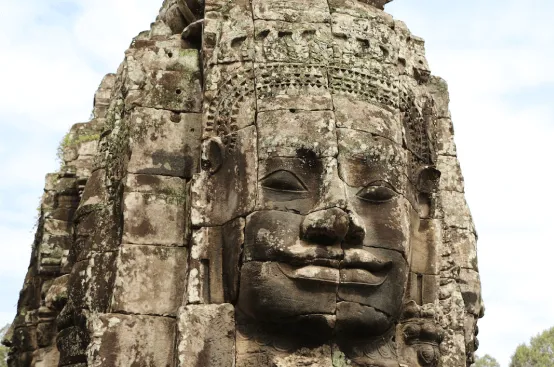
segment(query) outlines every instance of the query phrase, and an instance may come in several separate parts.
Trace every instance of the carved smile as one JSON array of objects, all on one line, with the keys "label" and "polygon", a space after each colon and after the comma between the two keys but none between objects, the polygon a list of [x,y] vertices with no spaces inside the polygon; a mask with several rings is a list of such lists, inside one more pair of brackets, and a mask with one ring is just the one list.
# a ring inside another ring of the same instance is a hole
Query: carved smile
[{"label": "carved smile", "polygon": [[388,271],[379,271],[373,272],[369,270],[358,268],[344,268],[340,269],[335,267],[313,265],[297,266],[292,266],[287,264],[279,263],[279,268],[284,275],[291,279],[298,279],[302,280],[327,283],[345,285],[374,286],[380,286],[385,282],[388,276]]}]

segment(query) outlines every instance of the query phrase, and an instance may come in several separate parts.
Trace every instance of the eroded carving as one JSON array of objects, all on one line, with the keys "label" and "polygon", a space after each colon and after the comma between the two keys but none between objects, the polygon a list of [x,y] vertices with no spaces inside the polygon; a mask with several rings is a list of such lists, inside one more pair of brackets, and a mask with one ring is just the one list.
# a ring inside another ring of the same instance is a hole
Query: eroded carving
[{"label": "eroded carving", "polygon": [[141,33],[133,42],[118,73],[107,77],[95,97],[94,123],[75,125],[73,137],[92,127],[94,138],[66,148],[62,172],[48,178],[31,270],[23,288],[13,334],[11,360],[18,365],[56,366],[143,365],[192,367],[267,366],[462,367],[471,365],[476,347],[476,321],[483,313],[475,246],[476,237],[457,158],[444,81],[430,75],[421,38],[411,35],[404,24],[381,11],[387,0],[253,0],[166,0],[150,31]]}]

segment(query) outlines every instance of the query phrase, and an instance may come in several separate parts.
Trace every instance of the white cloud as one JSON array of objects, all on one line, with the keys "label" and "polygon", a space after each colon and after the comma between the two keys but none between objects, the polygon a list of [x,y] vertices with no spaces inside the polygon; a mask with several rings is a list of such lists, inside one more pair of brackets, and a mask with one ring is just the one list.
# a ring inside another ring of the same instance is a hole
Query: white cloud
[{"label": "white cloud", "polygon": [[0,90],[0,168],[2,175],[0,182],[0,290],[0,324],[12,320],[20,288],[27,269],[33,237],[32,231],[46,172],[57,170],[56,148],[63,135],[74,123],[86,121],[92,109],[93,94],[105,73],[115,72],[132,38],[141,31],[149,28],[149,24],[154,20],[161,2],[146,0],[39,0],[17,1],[0,0],[0,43],[3,47],[0,62],[0,79],[2,83]]}]

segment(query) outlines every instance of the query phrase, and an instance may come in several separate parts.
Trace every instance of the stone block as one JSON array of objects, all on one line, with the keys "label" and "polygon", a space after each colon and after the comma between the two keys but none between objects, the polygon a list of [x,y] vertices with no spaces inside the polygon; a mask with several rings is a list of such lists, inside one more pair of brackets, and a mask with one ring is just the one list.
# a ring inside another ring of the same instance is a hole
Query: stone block
[{"label": "stone block", "polygon": [[[437,117],[440,119],[450,119],[449,103],[450,101],[447,82],[443,79],[439,77],[433,76],[430,79],[428,84],[426,85],[433,98],[435,104],[435,108],[437,112]],[[452,130],[452,128],[449,129]]]},{"label": "stone block", "polygon": [[55,322],[54,320],[47,322],[42,322],[37,325],[36,334],[37,332],[37,343],[38,347],[42,348],[47,347],[54,344],[57,331]]},{"label": "stone block", "polygon": [[469,269],[460,269],[459,282],[460,290],[463,298],[466,311],[471,314],[478,317],[481,315],[482,306],[481,291],[481,284],[480,280],[479,273],[473,270]]},{"label": "stone block", "polygon": [[171,318],[135,315],[102,314],[93,322],[92,331],[93,339],[89,348],[92,355],[89,363],[95,366],[110,366],[117,367],[140,366],[151,366],[174,367],[174,360],[175,320]]},{"label": "stone block", "polygon": [[[335,12],[332,17],[333,41],[334,56],[335,62],[347,65],[363,67],[366,63],[375,61],[386,64],[396,65],[398,58],[400,45],[397,34],[390,24],[390,19],[373,9],[370,13],[365,15],[357,14],[356,11]],[[341,8],[341,4],[336,4],[341,1],[331,1],[330,6]]]},{"label": "stone block", "polygon": [[68,274],[56,278],[48,289],[44,298],[45,300],[44,302],[45,306],[51,309],[61,309],[67,301],[68,291],[67,287],[70,275]]},{"label": "stone block", "polygon": [[415,301],[418,306],[435,303],[438,299],[439,279],[441,278],[437,275],[433,275],[410,272],[408,279],[408,297],[410,301]]},{"label": "stone block", "polygon": [[51,191],[56,189],[56,182],[57,182],[59,178],[59,174],[57,173],[47,173],[45,177],[45,185],[44,190],[47,191]]},{"label": "stone block", "polygon": [[171,71],[186,72],[195,69],[198,65],[198,51],[194,49],[186,49],[182,48],[181,40],[178,34],[173,36],[160,38],[155,40],[150,39],[148,40],[135,42],[126,53],[129,71],[132,73],[140,69],[147,71],[162,70]]},{"label": "stone block", "polygon": [[112,252],[106,253],[95,253],[87,260],[80,261],[74,265],[68,281],[68,297],[72,304],[78,309],[87,309],[93,311],[105,312],[111,299],[114,279],[115,275],[115,264],[117,253]]},{"label": "stone block", "polygon": [[334,115],[332,111],[282,111],[275,111],[260,112],[257,119],[258,133],[259,159],[266,159],[270,157],[297,157],[302,156],[302,152],[311,152],[319,158],[336,156],[338,152]]},{"label": "stone block", "polygon": [[60,354],[56,346],[51,346],[49,347],[40,349],[35,352],[34,367],[47,367],[58,366],[59,361],[60,357]]},{"label": "stone block", "polygon": [[254,19],[273,20],[277,20],[291,22],[314,23],[328,23],[330,20],[330,15],[328,3],[324,0],[310,0],[306,1],[290,0],[276,1],[253,0],[252,4]]},{"label": "stone block", "polygon": [[36,331],[36,326],[26,325],[26,326],[15,328],[12,339],[12,344],[18,346],[19,351],[34,351],[38,346]]},{"label": "stone block", "polygon": [[454,131],[452,122],[450,118],[439,118],[434,120],[434,122],[431,126],[431,133],[434,139],[436,152],[439,155],[452,156],[456,156],[457,152],[456,146],[454,140]]},{"label": "stone block", "polygon": [[60,366],[64,366],[86,362],[86,349],[90,339],[88,333],[80,327],[73,326],[59,331],[57,338],[57,347],[60,352],[59,363]]},{"label": "stone block", "polygon": [[88,262],[87,273],[87,290],[85,300],[89,310],[96,312],[106,312],[109,307],[112,300],[112,297],[116,272],[116,266],[117,252],[107,252],[105,253],[95,253]]},{"label": "stone block", "polygon": [[81,212],[75,221],[76,235],[75,240],[70,249],[69,260],[71,262],[79,261],[90,258],[94,252],[106,252],[115,251],[118,247],[120,242],[119,233],[119,220],[111,207],[97,207],[96,210]]},{"label": "stone block", "polygon": [[183,71],[166,71],[160,70],[147,72],[141,69],[137,70],[129,71],[129,79],[126,84],[129,89],[125,102],[126,106],[146,107],[181,112],[201,112],[202,104],[201,71],[198,60],[187,69]]},{"label": "stone block", "polygon": [[104,169],[98,169],[91,173],[90,179],[88,179],[81,197],[80,208],[89,205],[96,205],[101,204],[107,202],[107,192],[106,188],[105,177],[106,173]]},{"label": "stone block", "polygon": [[95,155],[97,151],[98,142],[97,140],[93,140],[91,141],[86,141],[80,144],[79,145],[78,150],[79,158],[81,158],[85,156],[93,156]]},{"label": "stone block", "polygon": [[210,0],[205,3],[204,27],[202,48],[205,65],[225,64],[236,62],[240,62],[251,61],[254,57],[253,37],[254,31],[250,2],[246,1],[232,1]]},{"label": "stone block", "polygon": [[478,271],[476,235],[471,231],[466,229],[452,228],[447,228],[444,232],[444,245],[447,247],[451,254],[453,263],[459,267]]},{"label": "stone block", "polygon": [[329,3],[331,13],[339,13],[350,14],[362,18],[366,17],[369,18],[379,16],[383,18],[390,18],[392,24],[392,16],[382,11],[385,5],[393,0],[365,0],[361,1],[357,0],[330,0]]},{"label": "stone block", "polygon": [[85,260],[77,263],[73,266],[71,273],[68,280],[68,298],[77,309],[84,309],[88,308],[86,298],[90,280],[87,276],[87,269],[89,265],[89,260]]},{"label": "stone block", "polygon": [[124,202],[123,209],[124,214],[123,225],[123,242],[131,244],[177,246],[183,245],[185,240],[185,207],[187,199],[185,180],[167,178],[167,177],[158,178],[153,176],[140,175],[134,177],[133,183],[140,183],[146,181],[159,183],[152,186],[143,185],[157,190],[150,192],[135,192],[139,189],[127,186],[127,190],[133,190],[134,192],[126,192],[123,197]]},{"label": "stone block", "polygon": [[448,227],[452,227],[471,230],[469,231],[475,231],[470,211],[468,207],[463,193],[452,191],[443,191],[439,193],[439,206],[441,210],[445,225]]},{"label": "stone block", "polygon": [[58,195],[72,195],[77,194],[77,181],[75,178],[71,177],[57,177],[59,178],[55,181],[53,190],[55,190]]},{"label": "stone block", "polygon": [[402,133],[404,128],[401,121],[399,112],[391,112],[378,105],[344,95],[333,95],[333,102],[335,109],[335,115],[337,127],[342,128],[346,128],[366,132],[389,139],[402,146]]},{"label": "stone block", "polygon": [[131,152],[128,168],[128,172],[132,173],[155,174],[190,178],[198,171],[200,160],[201,115],[193,113],[180,114],[172,112],[147,108],[137,108],[131,114],[132,137]]},{"label": "stone block", "polygon": [[179,313],[178,322],[179,338],[177,350],[179,367],[202,367],[206,366],[215,367],[235,367],[235,330],[234,307],[230,304],[222,304],[220,305],[192,305],[182,308]]},{"label": "stone block", "polygon": [[239,277],[240,272],[239,267],[240,257],[244,240],[244,231],[245,221],[242,217],[219,227],[203,227],[193,232],[192,239],[187,297],[189,303],[235,303],[237,298]]},{"label": "stone block", "polygon": [[435,275],[439,275],[440,256],[439,252],[442,241],[442,228],[440,220],[420,220],[419,227],[417,232],[411,242],[411,259],[410,266],[412,271],[419,274]]},{"label": "stone block", "polygon": [[453,156],[445,156],[439,155],[437,158],[436,167],[441,173],[440,183],[439,186],[440,190],[453,191],[464,193],[464,179],[461,170],[460,165],[457,158]]},{"label": "stone block", "polygon": [[92,173],[94,166],[94,156],[83,156],[78,159],[68,164],[67,168],[72,170],[77,177],[82,178],[89,178]]},{"label": "stone block", "polygon": [[149,246],[123,245],[120,251],[120,255],[117,264],[117,274],[113,296],[113,300],[111,308],[113,312],[138,314],[167,315],[176,316],[178,307],[182,304],[187,270],[187,252],[185,248]]}]

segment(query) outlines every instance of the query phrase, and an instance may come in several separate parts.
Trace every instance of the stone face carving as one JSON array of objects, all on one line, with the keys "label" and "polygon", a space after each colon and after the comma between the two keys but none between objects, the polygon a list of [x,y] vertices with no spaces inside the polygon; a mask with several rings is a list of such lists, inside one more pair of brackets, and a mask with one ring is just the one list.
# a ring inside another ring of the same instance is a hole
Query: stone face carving
[{"label": "stone face carving", "polygon": [[118,73],[104,81],[95,99],[95,113],[102,129],[94,162],[90,156],[93,147],[83,145],[69,148],[62,175],[56,183],[48,180],[37,246],[22,293],[12,339],[11,366],[260,366],[373,366],[386,367],[471,366],[476,347],[477,319],[483,315],[475,247],[476,235],[464,195],[464,184],[456,154],[445,83],[431,74],[424,56],[423,41],[381,10],[387,0],[225,1],[166,0],[152,29],[135,38]]}]

